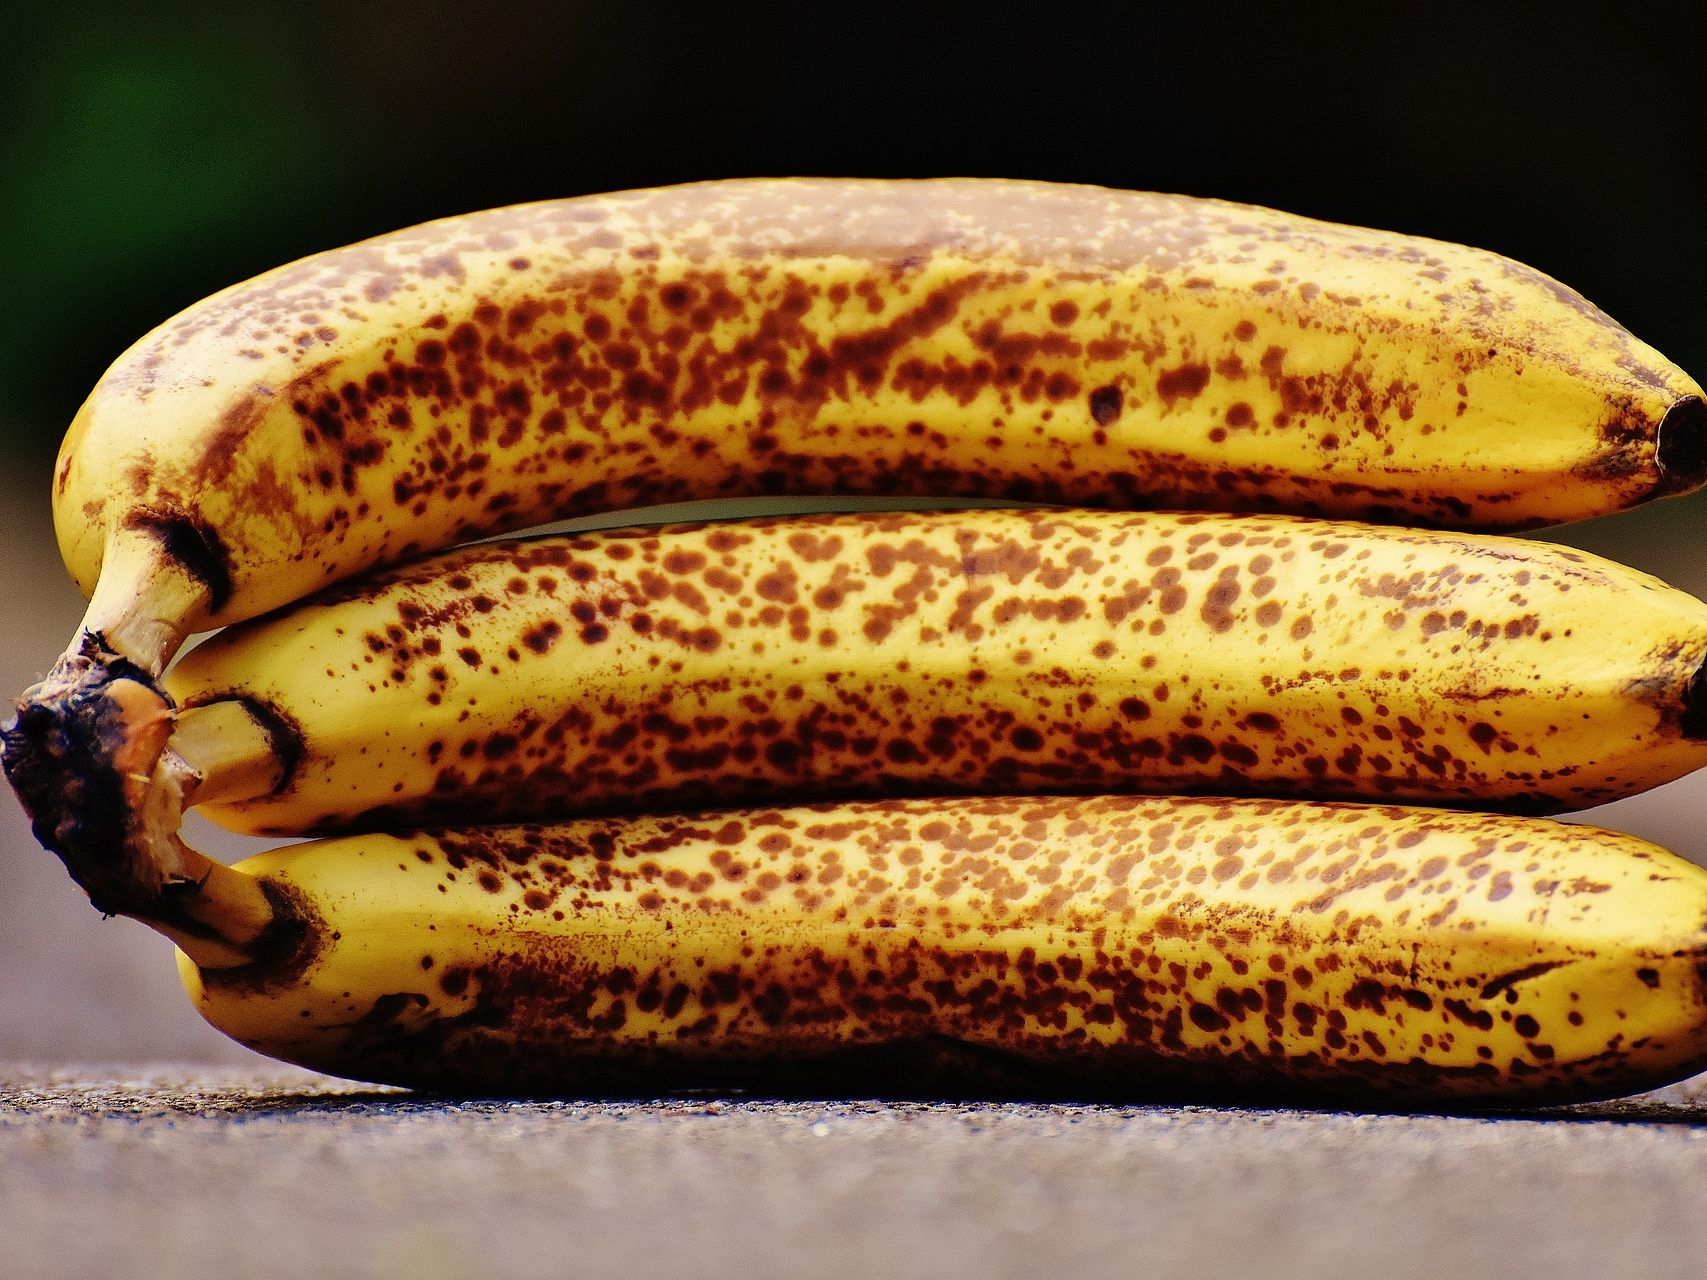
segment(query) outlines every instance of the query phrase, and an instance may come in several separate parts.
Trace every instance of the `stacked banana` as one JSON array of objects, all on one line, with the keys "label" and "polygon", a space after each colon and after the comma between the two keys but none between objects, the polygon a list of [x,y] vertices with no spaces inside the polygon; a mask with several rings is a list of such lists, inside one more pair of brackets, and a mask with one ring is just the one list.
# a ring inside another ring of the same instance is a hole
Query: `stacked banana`
[{"label": "stacked banana", "polygon": [[[1707,404],[1698,385],[1573,292],[1490,253],[1203,200],[1016,181],[722,181],[510,208],[436,222],[303,260],[213,296],[143,337],[100,381],[69,433],[53,483],[62,552],[91,603],[71,646],[3,731],[4,763],[42,838],[102,911],[137,916],[178,943],[184,980],[208,1020],[263,1053],[358,1078],[464,1091],[637,1091],[694,1086],[1316,1097],[1394,1106],[1611,1097],[1707,1068],[1707,871],[1632,837],[1531,816],[1631,795],[1707,763],[1707,604],[1593,555],[1497,534],[1609,512],[1707,482]],[[809,516],[475,542],[555,518],[682,500],[764,494],[984,498],[1022,507]],[[189,806],[243,832],[330,836],[225,867],[186,845],[178,830]],[[192,632],[225,628],[170,666]]]}]

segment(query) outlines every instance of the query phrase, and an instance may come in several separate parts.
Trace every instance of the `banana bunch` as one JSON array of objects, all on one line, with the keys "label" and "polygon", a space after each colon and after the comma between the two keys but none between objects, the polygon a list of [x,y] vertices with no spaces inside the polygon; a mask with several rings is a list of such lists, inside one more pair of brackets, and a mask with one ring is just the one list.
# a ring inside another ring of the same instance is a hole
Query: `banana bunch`
[{"label": "banana bunch", "polygon": [[[718,182],[517,207],[436,222],[307,259],[216,294],[147,335],[102,378],[70,429],[53,482],[61,551],[91,604],[68,649],[0,734],[4,765],[38,832],[100,909],[143,919],[179,944],[186,984],[210,1021],[260,1051],[338,1073],[436,1088],[539,1091],[847,1081],[850,1088],[1243,1092],[1408,1103],[1574,1099],[1634,1091],[1707,1066],[1707,872],[1628,836],[1479,811],[1558,812],[1638,792],[1707,763],[1707,604],[1592,555],[1493,533],[1605,513],[1707,483],[1707,404],[1698,385],[1577,295],[1527,267],[1475,250],[1188,198],[1000,180]],[[568,515],[755,493],[1004,498],[1029,508],[783,518],[459,544]],[[187,845],[178,830],[189,807],[245,832],[335,836],[226,868]],[[191,632],[226,628],[170,666]]]}]

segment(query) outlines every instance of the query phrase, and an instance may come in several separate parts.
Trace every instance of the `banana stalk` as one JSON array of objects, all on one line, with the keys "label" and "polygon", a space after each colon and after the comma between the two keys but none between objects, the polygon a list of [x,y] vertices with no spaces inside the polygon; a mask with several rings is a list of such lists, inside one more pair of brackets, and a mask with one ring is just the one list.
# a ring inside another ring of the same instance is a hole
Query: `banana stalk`
[{"label": "banana stalk", "polygon": [[214,1026],[264,1054],[354,1078],[462,1093],[648,1093],[685,1087],[857,1093],[1056,1094],[1320,1101],[1401,1108],[1579,1101],[1654,1087],[1707,1067],[1707,872],[1633,837],[1556,822],[1443,811],[1291,802],[1098,797],[916,800],[352,837],[269,852],[220,874],[261,885],[284,919],[238,968],[198,939],[182,939],[181,973],[198,1009]]}]

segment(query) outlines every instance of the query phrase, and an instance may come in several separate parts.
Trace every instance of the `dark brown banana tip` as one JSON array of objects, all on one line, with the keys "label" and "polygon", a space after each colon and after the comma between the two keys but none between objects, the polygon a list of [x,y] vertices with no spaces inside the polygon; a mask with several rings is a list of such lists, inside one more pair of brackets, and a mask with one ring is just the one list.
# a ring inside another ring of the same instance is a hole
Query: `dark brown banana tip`
[{"label": "dark brown banana tip", "polygon": [[0,761],[42,844],[56,854],[99,909],[108,914],[130,913],[139,906],[138,893],[149,897],[156,912],[160,887],[136,868],[132,827],[139,817],[135,803],[137,782],[146,778],[165,747],[173,705],[169,697],[134,663],[104,651],[98,637],[88,637],[77,651],[62,658],[45,679],[22,694],[14,717],[0,728]]},{"label": "dark brown banana tip", "polygon": [[1696,396],[1685,396],[1668,410],[1658,428],[1656,454],[1661,473],[1661,480],[1657,490],[1659,495],[1680,494],[1692,491],[1707,483],[1707,402]]},{"label": "dark brown banana tip", "polygon": [[1683,708],[1678,720],[1679,731],[1686,737],[1698,741],[1707,740],[1707,659],[1704,659],[1685,686],[1683,693]]}]

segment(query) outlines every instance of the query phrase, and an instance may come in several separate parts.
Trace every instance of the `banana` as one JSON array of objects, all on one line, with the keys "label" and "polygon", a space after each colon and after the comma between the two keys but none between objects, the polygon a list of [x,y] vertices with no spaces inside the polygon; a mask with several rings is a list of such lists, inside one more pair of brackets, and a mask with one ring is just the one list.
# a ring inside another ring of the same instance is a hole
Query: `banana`
[{"label": "banana", "polygon": [[1246,793],[1395,800],[1529,811],[1584,807],[1645,789],[1707,763],[1707,605],[1640,572],[1574,550],[1515,539],[1275,516],[989,510],[801,517],[551,537],[468,547],[346,585],[270,617],[231,628],[189,651],[165,680],[178,708],[159,778],[184,803],[237,830],[269,835],[560,817],[625,809],[907,793],[1112,791]]},{"label": "banana", "polygon": [[55,510],[64,559],[92,602],[68,661],[118,655],[156,677],[188,632],[250,617],[359,571],[478,536],[578,513],[754,492],[970,495],[1072,505],[1282,510],[1444,525],[1518,528],[1603,513],[1707,480],[1707,410],[1699,385],[1577,295],[1538,272],[1487,252],[1212,201],[1032,181],[732,180],[540,203],[449,218],[308,258],[227,289],[165,322],[115,361],[71,424],[55,475]]},{"label": "banana", "polygon": [[1075,1093],[1371,1103],[1388,1107],[1558,1102],[1612,1096],[1661,1085],[1707,1067],[1707,872],[1634,837],[1538,819],[1331,804],[1098,797],[919,800],[355,837],[279,849],[207,876],[199,894],[215,935],[227,895],[244,902],[265,885],[279,920],[259,942],[241,920],[221,944],[186,938],[179,969],[197,1008],[215,1027],[260,1052],[342,1077],[466,1093],[652,1092],[683,1087],[922,1093]]}]

